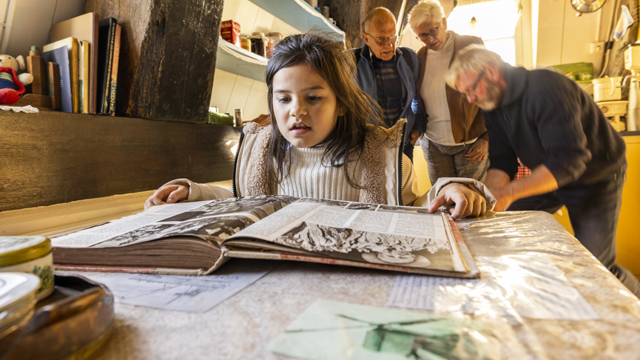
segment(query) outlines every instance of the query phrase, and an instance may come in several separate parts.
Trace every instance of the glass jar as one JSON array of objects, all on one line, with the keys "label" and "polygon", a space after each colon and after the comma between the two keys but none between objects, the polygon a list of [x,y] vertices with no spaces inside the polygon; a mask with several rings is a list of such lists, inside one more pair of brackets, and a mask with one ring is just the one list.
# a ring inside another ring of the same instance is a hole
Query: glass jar
[{"label": "glass jar", "polygon": [[266,58],[266,43],[264,33],[260,32],[253,32],[251,38],[251,51],[256,54],[262,56]]},{"label": "glass jar", "polygon": [[267,57],[270,58],[274,48],[276,44],[283,40],[284,36],[281,33],[277,32],[271,32],[267,34],[267,38],[269,39],[269,43],[267,49]]},{"label": "glass jar", "polygon": [[244,33],[242,34],[241,35],[241,47],[246,50],[249,51],[251,51],[251,42],[250,35],[245,33]]}]

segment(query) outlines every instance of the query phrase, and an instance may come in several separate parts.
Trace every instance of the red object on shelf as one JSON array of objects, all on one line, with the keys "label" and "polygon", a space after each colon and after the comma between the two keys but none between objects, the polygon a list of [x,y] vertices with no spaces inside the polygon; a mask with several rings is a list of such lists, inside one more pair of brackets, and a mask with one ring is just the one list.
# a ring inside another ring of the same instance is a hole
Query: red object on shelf
[{"label": "red object on shelf", "polygon": [[221,22],[221,36],[224,40],[229,42],[241,48],[240,24],[232,20],[228,20]]}]

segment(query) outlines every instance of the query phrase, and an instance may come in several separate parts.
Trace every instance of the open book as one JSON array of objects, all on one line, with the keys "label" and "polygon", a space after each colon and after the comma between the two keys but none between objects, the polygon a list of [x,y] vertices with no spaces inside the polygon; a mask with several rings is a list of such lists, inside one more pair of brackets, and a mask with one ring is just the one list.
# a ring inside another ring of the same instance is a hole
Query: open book
[{"label": "open book", "polygon": [[393,206],[281,196],[240,197],[201,202],[187,202],[153,207],[147,211],[74,233],[52,239],[54,264],[59,269],[144,272],[173,274],[200,275],[211,273],[229,258],[250,258],[292,260],[383,269],[413,273],[469,278],[478,277],[479,272],[453,221],[446,213],[429,214],[426,208]]}]

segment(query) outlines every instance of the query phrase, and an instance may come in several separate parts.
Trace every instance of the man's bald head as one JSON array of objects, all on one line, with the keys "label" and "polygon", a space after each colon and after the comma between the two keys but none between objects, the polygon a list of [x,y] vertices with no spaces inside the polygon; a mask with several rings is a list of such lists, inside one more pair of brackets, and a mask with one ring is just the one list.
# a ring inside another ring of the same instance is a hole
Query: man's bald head
[{"label": "man's bald head", "polygon": [[372,22],[376,25],[375,23],[381,23],[390,22],[394,24],[394,28],[396,24],[396,20],[394,15],[391,11],[386,8],[382,7],[378,7],[371,10],[367,15],[364,20],[362,24],[363,32],[369,32],[369,28]]}]

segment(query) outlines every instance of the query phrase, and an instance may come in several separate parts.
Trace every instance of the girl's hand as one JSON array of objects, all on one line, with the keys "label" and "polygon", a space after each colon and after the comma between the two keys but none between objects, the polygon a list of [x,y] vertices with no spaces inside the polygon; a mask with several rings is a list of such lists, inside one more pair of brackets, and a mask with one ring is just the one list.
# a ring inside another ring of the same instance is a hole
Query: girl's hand
[{"label": "girl's hand", "polygon": [[451,183],[441,188],[437,197],[432,201],[429,207],[429,212],[435,212],[440,207],[455,204],[455,207],[449,210],[453,219],[457,219],[470,216],[475,217],[482,215],[486,213],[486,199],[482,195],[463,184],[455,183]]},{"label": "girl's hand", "polygon": [[175,203],[188,198],[189,192],[189,187],[185,185],[167,185],[160,188],[154,192],[154,194],[147,199],[144,205],[144,209],[146,210],[156,205],[160,205],[170,203]]}]

